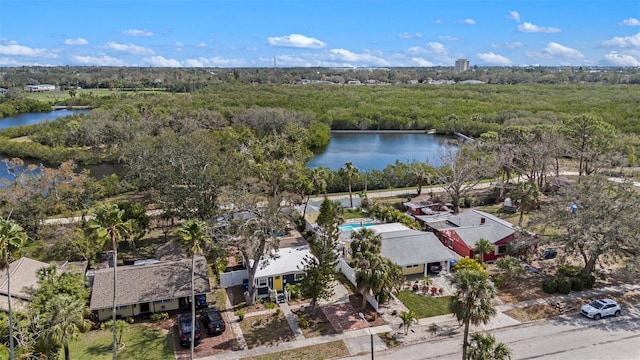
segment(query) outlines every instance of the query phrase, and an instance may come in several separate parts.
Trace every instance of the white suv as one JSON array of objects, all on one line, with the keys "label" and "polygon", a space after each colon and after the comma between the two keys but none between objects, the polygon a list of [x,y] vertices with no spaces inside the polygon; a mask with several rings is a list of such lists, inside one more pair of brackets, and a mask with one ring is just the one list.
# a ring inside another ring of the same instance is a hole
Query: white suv
[{"label": "white suv", "polygon": [[603,317],[610,316],[619,316],[621,312],[621,309],[617,302],[611,299],[599,299],[585,305],[581,309],[581,314],[588,317],[593,319],[598,320]]}]

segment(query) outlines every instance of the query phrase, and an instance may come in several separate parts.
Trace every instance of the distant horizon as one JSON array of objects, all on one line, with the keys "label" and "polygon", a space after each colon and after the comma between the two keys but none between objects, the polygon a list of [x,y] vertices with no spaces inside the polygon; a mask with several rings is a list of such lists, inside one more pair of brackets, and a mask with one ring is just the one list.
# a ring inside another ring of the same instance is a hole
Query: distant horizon
[{"label": "distant horizon", "polygon": [[0,4],[0,67],[34,66],[103,66],[126,67],[194,68],[408,68],[453,67],[456,59],[468,59],[471,67],[640,67],[640,2],[623,0],[549,1],[463,0],[459,1],[413,0],[328,0],[306,1],[282,0],[128,0],[3,0]]}]

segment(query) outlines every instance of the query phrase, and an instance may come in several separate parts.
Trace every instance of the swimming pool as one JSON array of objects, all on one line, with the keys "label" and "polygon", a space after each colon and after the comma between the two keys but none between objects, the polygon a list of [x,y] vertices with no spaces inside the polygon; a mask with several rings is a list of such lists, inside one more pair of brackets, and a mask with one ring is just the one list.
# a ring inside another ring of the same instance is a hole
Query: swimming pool
[{"label": "swimming pool", "polygon": [[368,227],[373,225],[375,224],[369,223],[362,223],[364,224],[357,223],[353,223],[351,224],[347,224],[339,226],[339,229],[344,232],[349,231],[362,227]]}]

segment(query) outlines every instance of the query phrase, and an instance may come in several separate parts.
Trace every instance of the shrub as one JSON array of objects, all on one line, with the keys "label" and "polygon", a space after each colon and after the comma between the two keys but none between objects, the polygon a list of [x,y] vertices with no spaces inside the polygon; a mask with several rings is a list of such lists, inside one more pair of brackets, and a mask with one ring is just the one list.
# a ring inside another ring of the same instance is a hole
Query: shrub
[{"label": "shrub", "polygon": [[595,276],[591,275],[592,274],[587,275],[583,274],[581,278],[582,278],[583,284],[583,288],[585,289],[589,289],[593,288],[594,285],[596,280]]},{"label": "shrub", "polygon": [[240,321],[242,321],[244,318],[246,314],[246,311],[244,309],[240,309],[235,312],[236,317],[237,316],[238,316]]},{"label": "shrub", "polygon": [[571,290],[574,291],[582,291],[584,287],[583,279],[580,277],[572,277],[570,280],[571,286]]},{"label": "shrub", "polygon": [[558,289],[558,285],[556,279],[552,278],[547,279],[543,280],[542,284],[542,288],[545,293],[551,294],[555,293]]},{"label": "shrub", "polygon": [[268,301],[263,301],[263,306],[264,304],[265,309],[274,309],[276,305],[275,303]]},{"label": "shrub", "polygon": [[582,268],[577,266],[569,265],[559,265],[558,270],[559,274],[569,277],[576,277],[581,275],[582,273]]},{"label": "shrub", "polygon": [[135,321],[136,320],[132,317],[127,317],[126,320],[129,324],[133,324]]},{"label": "shrub", "polygon": [[301,316],[298,321],[300,327],[303,328],[307,328],[309,326],[309,322],[306,316]]},{"label": "shrub", "polygon": [[159,312],[151,314],[150,319],[153,321],[158,321],[165,320],[169,318],[169,314],[166,312]]},{"label": "shrub", "polygon": [[506,281],[506,275],[502,274],[500,274],[492,276],[492,280],[495,286],[499,289],[501,289],[505,287]]},{"label": "shrub", "polygon": [[562,294],[569,294],[571,290],[571,282],[566,278],[558,278],[557,281],[557,291]]},{"label": "shrub", "polygon": [[301,298],[302,293],[300,284],[296,284],[292,285],[287,283],[286,288],[287,292],[289,292],[291,300],[295,300]]}]

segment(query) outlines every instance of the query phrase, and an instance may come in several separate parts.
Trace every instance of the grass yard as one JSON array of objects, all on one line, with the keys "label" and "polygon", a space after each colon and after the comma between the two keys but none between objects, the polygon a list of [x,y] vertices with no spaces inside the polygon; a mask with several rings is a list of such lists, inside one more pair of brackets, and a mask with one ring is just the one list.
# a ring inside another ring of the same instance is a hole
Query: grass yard
[{"label": "grass yard", "polygon": [[342,340],[311,346],[290,350],[247,358],[245,359],[256,360],[309,360],[319,360],[346,357],[350,355],[346,346]]},{"label": "grass yard", "polygon": [[354,219],[365,218],[369,216],[368,214],[356,209],[344,209],[343,215],[342,215],[344,220]]},{"label": "grass yard", "polygon": [[411,291],[403,290],[398,293],[398,298],[409,310],[413,310],[416,314],[417,318],[426,318],[451,313],[448,308],[450,302],[451,296],[432,297],[428,296],[418,295]]},{"label": "grass yard", "polygon": [[[122,340],[125,346],[118,351],[118,358],[130,360],[164,359],[171,360],[175,359],[172,340],[166,331],[162,331],[156,330],[145,324],[130,324],[124,332]],[[70,352],[71,358],[78,360],[98,360],[102,359],[107,360],[112,359],[112,334],[111,330],[94,330],[80,336],[78,340],[70,343]]]},{"label": "grass yard", "polygon": [[294,335],[287,321],[281,311],[273,314],[245,317],[240,324],[248,348],[254,348],[259,346],[276,344],[280,342],[292,340]]}]

